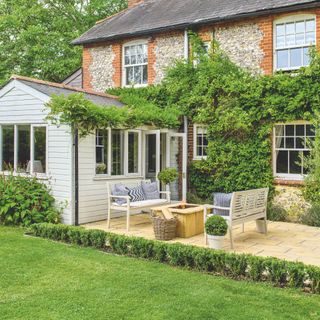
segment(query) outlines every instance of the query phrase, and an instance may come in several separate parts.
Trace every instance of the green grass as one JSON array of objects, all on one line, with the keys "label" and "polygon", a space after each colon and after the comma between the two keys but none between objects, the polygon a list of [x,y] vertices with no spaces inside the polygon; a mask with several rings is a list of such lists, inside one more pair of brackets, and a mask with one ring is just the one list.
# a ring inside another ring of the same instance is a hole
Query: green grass
[{"label": "green grass", "polygon": [[320,295],[307,295],[295,290],[289,290],[274,288],[268,285],[235,281],[180,269],[152,262],[110,255],[91,249],[80,248],[29,237],[23,236],[23,230],[10,228],[0,227],[0,319],[60,319],[149,319],[229,319],[278,319],[320,319]]}]

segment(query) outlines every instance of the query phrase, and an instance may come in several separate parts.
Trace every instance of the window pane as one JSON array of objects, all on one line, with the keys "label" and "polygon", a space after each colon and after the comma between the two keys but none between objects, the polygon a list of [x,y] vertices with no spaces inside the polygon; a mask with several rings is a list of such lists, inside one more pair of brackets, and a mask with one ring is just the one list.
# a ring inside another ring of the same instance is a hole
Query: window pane
[{"label": "window pane", "polygon": [[286,26],[286,33],[287,35],[292,34],[296,33],[295,32],[295,24],[293,23],[287,23]]},{"label": "window pane", "polygon": [[18,160],[17,171],[20,172],[30,172],[30,126],[18,126],[18,157],[17,162]]},{"label": "window pane", "polygon": [[305,142],[305,138],[301,137],[297,138],[296,139],[296,148],[299,149],[304,149],[306,145]]},{"label": "window pane", "polygon": [[286,125],[285,128],[285,134],[286,136],[290,136],[293,137],[294,135],[294,125]]},{"label": "window pane", "polygon": [[135,173],[139,173],[139,134],[136,132],[129,132],[128,135],[128,173],[132,174]]},{"label": "window pane", "polygon": [[123,166],[124,159],[123,161],[124,141],[124,135],[123,131],[119,130],[112,130],[112,155],[111,153],[112,160],[112,164],[111,162],[112,168],[112,175],[124,175]]},{"label": "window pane", "polygon": [[46,127],[34,127],[34,155],[33,172],[36,173],[45,173],[46,171]]},{"label": "window pane", "polygon": [[286,138],[286,143],[285,148],[289,149],[293,149],[295,147],[294,144],[294,138]]},{"label": "window pane", "polygon": [[302,56],[303,50],[300,48],[296,49],[294,49],[290,50],[290,66],[293,67],[298,67],[302,66],[303,62],[302,61]]},{"label": "window pane", "polygon": [[296,125],[296,136],[303,136],[301,137],[305,136],[305,125]]},{"label": "window pane", "polygon": [[301,160],[300,156],[300,152],[298,151],[290,151],[289,156],[290,169],[289,173],[292,174],[302,174]]},{"label": "window pane", "polygon": [[278,37],[277,38],[277,47],[280,48],[285,46],[285,38],[284,36],[280,36]]},{"label": "window pane", "polygon": [[312,31],[313,33],[315,30],[315,20],[313,19],[311,20],[307,20],[306,23],[306,31],[308,32]]},{"label": "window pane", "polygon": [[306,43],[307,45],[314,44],[315,42],[315,34],[314,32],[310,32],[306,34]]},{"label": "window pane", "polygon": [[284,141],[285,141],[284,137],[277,137],[276,140],[276,148],[279,149],[283,149],[284,147]]},{"label": "window pane", "polygon": [[305,31],[305,21],[300,21],[296,22],[296,33],[304,33]]},{"label": "window pane", "polygon": [[283,136],[284,134],[284,125],[277,125],[276,124],[275,129],[276,136]]},{"label": "window pane", "polygon": [[108,130],[97,130],[96,137],[96,174],[107,174],[108,172],[108,150],[109,134]]},{"label": "window pane", "polygon": [[315,127],[312,125],[308,124],[307,126],[306,124],[306,135],[309,136],[315,136]]},{"label": "window pane", "polygon": [[143,84],[147,84],[148,82],[148,67],[149,66],[145,65],[141,68],[143,68]]},{"label": "window pane", "polygon": [[2,162],[3,160],[2,166],[2,170],[4,171],[8,171],[13,170],[14,164],[14,126],[2,126],[2,138],[3,142],[2,157]]},{"label": "window pane", "polygon": [[277,67],[278,69],[287,68],[289,67],[288,56],[288,50],[281,50],[277,51]]},{"label": "window pane", "polygon": [[[303,157],[306,158],[308,158],[310,155],[310,151],[304,151],[303,153]],[[303,174],[308,174],[309,172],[308,168],[303,167]]]},{"label": "window pane", "polygon": [[278,152],[277,153],[276,171],[276,172],[281,174],[282,173],[286,174],[287,172],[288,174],[288,151],[280,151]]},{"label": "window pane", "polygon": [[139,67],[134,67],[134,84],[141,84],[142,82],[142,71],[141,67],[137,66]]},{"label": "window pane", "polygon": [[286,44],[287,46],[291,46],[295,44],[295,35],[287,35],[286,38]]},{"label": "window pane", "polygon": [[310,61],[309,48],[305,48],[303,49],[304,51],[304,58],[303,65],[306,66],[310,65]]},{"label": "window pane", "polygon": [[304,45],[305,43],[305,34],[303,33],[301,34],[296,34],[295,44],[298,45]]},{"label": "window pane", "polygon": [[277,36],[281,36],[285,35],[285,26],[284,24],[280,24],[276,26],[276,30]]}]

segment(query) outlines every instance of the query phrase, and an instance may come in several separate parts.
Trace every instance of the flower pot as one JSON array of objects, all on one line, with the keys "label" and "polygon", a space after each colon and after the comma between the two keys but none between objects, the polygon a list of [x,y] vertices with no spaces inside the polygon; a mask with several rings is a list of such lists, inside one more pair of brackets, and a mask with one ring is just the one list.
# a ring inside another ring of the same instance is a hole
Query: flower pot
[{"label": "flower pot", "polygon": [[266,228],[266,224],[265,220],[256,220],[256,226],[257,232],[265,234],[267,232]]},{"label": "flower pot", "polygon": [[208,239],[208,244],[209,248],[218,250],[222,249],[223,242],[224,238],[224,236],[219,236],[207,235]]}]

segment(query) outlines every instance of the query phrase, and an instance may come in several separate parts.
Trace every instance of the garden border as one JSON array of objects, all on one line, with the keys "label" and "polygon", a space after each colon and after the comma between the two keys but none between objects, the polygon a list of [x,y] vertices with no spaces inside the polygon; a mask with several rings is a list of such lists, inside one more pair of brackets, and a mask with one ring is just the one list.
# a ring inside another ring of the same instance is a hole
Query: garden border
[{"label": "garden border", "polygon": [[306,265],[299,262],[291,262],[275,258],[268,258],[255,256],[248,254],[238,254],[219,251],[187,245],[167,243],[158,241],[135,237],[131,237],[110,233],[100,230],[88,230],[81,227],[77,227],[58,224],[39,223],[41,224],[35,224],[30,227],[30,232],[35,236],[77,245],[99,249],[115,254],[156,261],[174,266],[184,267],[189,269],[227,277],[232,279],[253,281],[258,282],[267,282],[282,288],[286,287],[303,289],[304,291],[313,293],[320,294],[320,267]]}]

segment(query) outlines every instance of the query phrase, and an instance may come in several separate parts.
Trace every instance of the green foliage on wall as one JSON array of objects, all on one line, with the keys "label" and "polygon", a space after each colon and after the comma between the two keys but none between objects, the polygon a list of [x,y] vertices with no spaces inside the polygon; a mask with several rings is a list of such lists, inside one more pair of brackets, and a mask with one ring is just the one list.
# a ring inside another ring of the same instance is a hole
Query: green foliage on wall
[{"label": "green foliage on wall", "polygon": [[71,96],[67,98],[55,97],[49,105],[51,109],[51,118],[57,119],[61,113],[61,122],[77,125],[85,135],[94,128],[117,127],[135,127],[144,124],[170,128],[178,126],[182,115],[188,116],[191,121],[208,126],[209,144],[207,161],[192,163],[190,170],[191,187],[201,198],[209,198],[213,191],[229,192],[262,187],[269,187],[273,191],[272,152],[272,129],[275,123],[297,120],[311,120],[320,108],[320,55],[313,51],[310,53],[312,60],[310,67],[302,68],[294,73],[278,73],[272,76],[254,75],[234,64],[219,47],[216,43],[212,43],[212,50],[206,55],[203,45],[197,36],[191,34],[192,55],[189,61],[177,61],[173,67],[167,70],[167,74],[161,85],[140,89],[113,89],[108,92],[118,95],[121,101],[126,104],[126,108],[100,108],[87,102],[80,96]]}]

